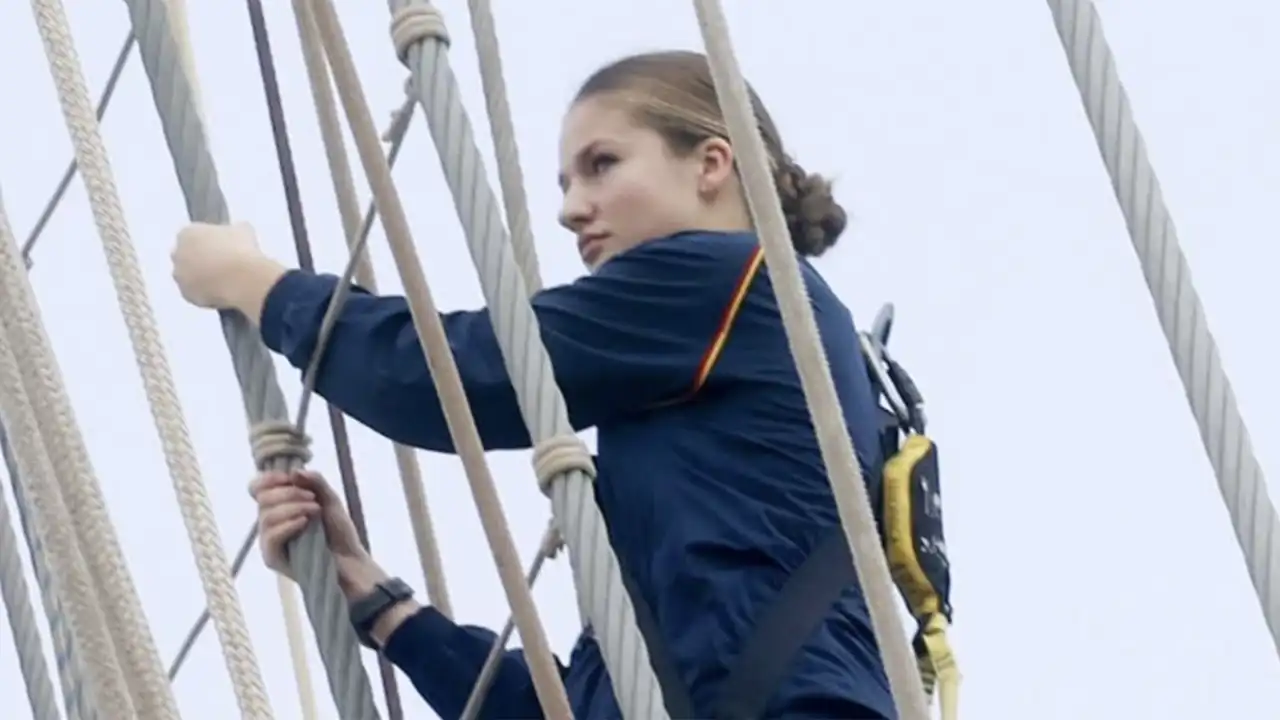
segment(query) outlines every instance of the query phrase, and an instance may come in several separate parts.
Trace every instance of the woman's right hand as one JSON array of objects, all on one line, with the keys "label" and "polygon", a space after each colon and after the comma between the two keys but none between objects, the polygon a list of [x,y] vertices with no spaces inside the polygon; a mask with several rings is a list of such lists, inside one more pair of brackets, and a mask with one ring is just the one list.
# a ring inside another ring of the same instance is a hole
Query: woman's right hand
[{"label": "woman's right hand", "polygon": [[287,551],[288,544],[302,533],[311,521],[319,519],[323,524],[329,547],[336,562],[340,582],[349,595],[361,593],[378,581],[383,574],[362,544],[353,522],[336,493],[317,472],[299,471],[292,474],[276,472],[261,473],[250,485],[250,492],[259,505],[259,543],[267,567],[292,578]]}]

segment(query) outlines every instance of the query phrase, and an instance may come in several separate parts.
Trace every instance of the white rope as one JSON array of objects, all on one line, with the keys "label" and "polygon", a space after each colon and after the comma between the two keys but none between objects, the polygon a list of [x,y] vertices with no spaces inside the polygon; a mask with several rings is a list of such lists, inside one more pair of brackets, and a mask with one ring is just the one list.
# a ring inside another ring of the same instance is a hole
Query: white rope
[{"label": "white rope", "polygon": [[[80,171],[85,185],[152,415],[171,477],[234,691],[244,718],[272,718],[270,703],[235,588],[211,501],[203,480],[170,368],[129,231],[61,0],[34,0],[38,21]],[[164,679],[157,655],[154,670]],[[166,679],[165,690],[171,696]]]},{"label": "white rope", "polygon": [[[398,55],[414,75],[414,90],[424,110],[480,279],[495,332],[523,416],[535,445],[552,437],[572,434],[564,399],[554,381],[554,375],[525,286],[522,268],[518,265],[493,192],[485,178],[484,166],[447,57],[447,43],[441,40],[439,12],[428,3],[414,0],[389,0],[393,12],[392,37]],[[604,521],[594,499],[592,474],[574,470],[555,483],[551,494],[555,521],[570,550],[580,608],[595,630],[622,713],[629,718],[663,718],[667,714],[643,638],[636,625],[634,607],[624,587]],[[512,568],[512,579],[518,579],[518,568]]]},{"label": "white rope", "polygon": [[187,21],[187,13],[186,0],[165,0],[173,35],[180,51],[182,70],[191,84],[193,97],[202,121],[205,120],[201,98],[202,94],[196,69],[194,54],[190,39],[189,25]]},{"label": "white rope", "polygon": [[482,86],[497,163],[499,183],[503,199],[506,218],[516,263],[523,275],[527,291],[531,294],[543,289],[535,244],[531,228],[527,197],[515,133],[515,128],[504,78],[501,50],[490,0],[468,0],[472,28],[477,50]]},{"label": "white rope", "polygon": [[0,497],[0,593],[13,634],[16,653],[34,720],[59,720],[59,711],[32,604],[18,548],[19,542],[7,501]]},{"label": "white rope", "polygon": [[504,588],[519,625],[532,680],[545,717],[560,719],[572,716],[560,674],[519,565],[519,557],[510,534],[458,372],[455,361],[420,264],[405,213],[391,177],[351,54],[331,2],[319,0],[314,5],[316,21],[344,110],[351,126],[359,155],[372,188],[417,331],[457,454],[465,469]]},{"label": "white rope", "polygon": [[30,504],[15,452],[9,438],[7,427],[0,421],[0,452],[7,470],[19,521],[26,544],[48,624],[63,698],[66,720],[97,720],[98,715],[88,694],[89,688],[84,678],[84,670],[68,625],[63,603],[55,587],[44,546],[31,515]]},{"label": "white rope", "polygon": [[717,93],[733,145],[753,220],[758,230],[786,332],[796,364],[840,516],[867,604],[899,715],[904,720],[928,719],[928,706],[914,658],[895,604],[895,593],[852,442],[838,403],[833,381],[799,265],[779,203],[777,189],[733,47],[723,10],[718,0],[694,0],[695,7]]},{"label": "white rope", "polygon": [[[318,123],[349,251],[358,253],[354,277],[358,285],[373,293],[377,292],[377,280],[366,251],[361,245],[363,218],[356,195],[354,179],[344,143],[327,63],[309,0],[293,0],[294,12]],[[392,442],[393,449],[430,604],[447,617],[453,615],[439,547],[427,501],[420,464],[413,448]],[[388,136],[396,133],[398,123],[411,117],[413,106],[406,101],[405,108],[394,117]]]},{"label": "white rope", "polygon": [[[226,223],[230,215],[200,118],[195,106],[191,84],[184,72],[174,72],[182,63],[163,0],[125,0],[138,47],[189,215],[193,221],[216,224]],[[375,720],[379,714],[361,655],[361,649],[337,583],[337,568],[326,541],[322,524],[313,522],[288,544],[291,575],[297,578],[334,699],[344,720]],[[276,377],[273,360],[255,328],[240,312],[222,310],[219,315],[250,424],[258,429],[278,424],[289,425],[288,408]],[[259,469],[291,472],[300,469],[300,457],[289,444],[277,446],[286,451],[267,458],[258,454]],[[305,449],[304,437],[293,439]]]},{"label": "white rope", "polygon": [[1095,5],[1089,0],[1048,0],[1054,22],[1115,192],[1175,363],[1215,475],[1274,644],[1280,652],[1280,524],[1263,475],[1205,313],[1142,136],[1133,117],[1130,102],[1118,75],[1114,55],[1106,40]]},{"label": "white rope", "polygon": [[12,271],[20,279],[3,281],[10,286],[11,338],[26,388],[32,402],[65,503],[74,520],[73,527],[95,585],[95,596],[103,605],[103,613],[136,704],[148,710],[146,717],[167,718],[176,717],[176,705],[160,664],[156,648],[90,460],[55,357],[40,320],[32,293],[19,258]]},{"label": "white rope", "polygon": [[298,598],[298,586],[283,574],[275,573],[277,594],[281,602],[287,642],[294,679],[295,689],[298,695],[302,720],[316,720],[319,716],[314,684],[306,653],[308,644],[304,635]]},{"label": "white rope", "polygon": [[[51,458],[62,449],[45,445],[48,438],[37,412],[47,399],[46,393],[29,393],[29,388],[40,389],[22,369],[41,368],[37,363],[48,358],[34,358],[26,346],[40,330],[38,318],[33,317],[34,299],[20,251],[0,199],[0,407],[16,459],[35,534],[43,550],[54,592],[66,614],[65,620],[82,663],[80,668],[88,696],[86,706],[97,710],[101,718],[137,718],[131,691],[119,661],[103,608],[97,603],[101,594],[81,551],[79,534],[88,526],[101,526],[103,518],[74,514],[73,501],[105,514],[100,503],[95,506],[85,490],[70,481],[66,499]],[[110,567],[119,560],[110,556],[108,542],[115,540],[107,522],[108,534],[97,538],[98,544],[84,551]],[[56,373],[54,366],[43,370]],[[85,476],[70,476],[73,481]]]}]

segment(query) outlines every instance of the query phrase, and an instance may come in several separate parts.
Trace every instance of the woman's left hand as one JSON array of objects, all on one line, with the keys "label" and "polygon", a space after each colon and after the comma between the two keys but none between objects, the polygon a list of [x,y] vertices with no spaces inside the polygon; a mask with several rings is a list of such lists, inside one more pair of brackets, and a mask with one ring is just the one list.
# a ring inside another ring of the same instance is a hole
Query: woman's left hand
[{"label": "woman's left hand", "polygon": [[183,297],[194,305],[214,309],[228,309],[236,307],[240,297],[239,286],[244,276],[251,273],[251,267],[267,259],[259,248],[255,232],[249,224],[216,225],[194,222],[178,232],[176,245],[171,255],[173,266],[173,276]]}]

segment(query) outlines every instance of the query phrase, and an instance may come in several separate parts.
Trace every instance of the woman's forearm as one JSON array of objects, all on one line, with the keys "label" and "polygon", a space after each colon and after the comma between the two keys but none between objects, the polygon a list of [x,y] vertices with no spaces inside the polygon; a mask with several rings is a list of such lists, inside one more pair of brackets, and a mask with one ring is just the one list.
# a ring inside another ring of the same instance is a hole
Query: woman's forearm
[{"label": "woman's forearm", "polygon": [[[388,580],[390,576],[371,558],[345,562],[341,560],[338,563],[339,586],[349,603],[364,597],[374,591],[378,583]],[[421,605],[412,599],[406,599],[395,604],[382,613],[375,622],[370,632],[374,640],[380,645],[385,645],[389,637],[409,618],[421,610]]]},{"label": "woman's forearm", "polygon": [[[407,675],[426,701],[442,717],[460,717],[496,637],[490,630],[460,626],[430,607],[425,608],[411,600],[405,600],[388,609],[375,623],[370,633],[388,658]],[[504,653],[481,717],[538,719],[542,716],[527,663],[520,650]],[[356,559],[338,558],[339,585],[349,601],[366,595],[390,576],[370,558]]]}]

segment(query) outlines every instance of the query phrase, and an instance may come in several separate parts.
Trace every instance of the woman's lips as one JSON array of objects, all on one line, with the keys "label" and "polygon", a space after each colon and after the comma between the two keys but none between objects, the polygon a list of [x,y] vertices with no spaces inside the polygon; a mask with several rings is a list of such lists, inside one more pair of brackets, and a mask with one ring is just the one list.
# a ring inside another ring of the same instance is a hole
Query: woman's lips
[{"label": "woman's lips", "polygon": [[609,237],[605,234],[583,236],[578,243],[580,255],[585,263],[588,265],[592,265],[603,250],[603,242]]}]

